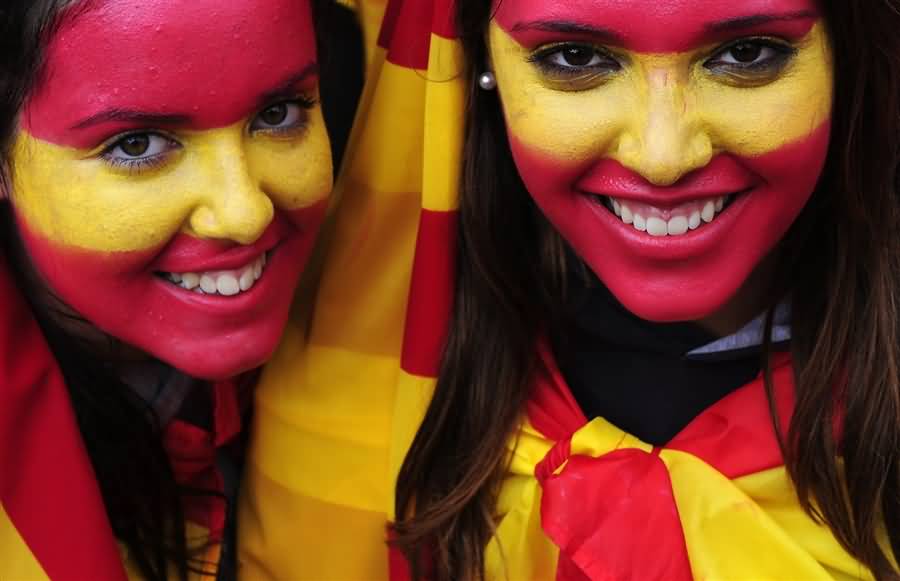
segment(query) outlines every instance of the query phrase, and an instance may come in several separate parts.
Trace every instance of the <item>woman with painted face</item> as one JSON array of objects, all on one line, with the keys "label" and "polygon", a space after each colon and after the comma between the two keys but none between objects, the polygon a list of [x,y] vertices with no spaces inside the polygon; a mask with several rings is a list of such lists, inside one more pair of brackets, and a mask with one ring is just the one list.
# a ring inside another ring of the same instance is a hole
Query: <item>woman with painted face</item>
[{"label": "woman with painted face", "polygon": [[199,1],[44,0],[6,3],[2,13],[2,168],[6,248],[3,269],[3,378],[0,469],[0,578],[119,579],[131,572],[145,579],[186,578],[191,573],[228,576],[230,522],[237,470],[232,450],[238,442],[254,370],[268,358],[279,340],[296,287],[325,214],[332,182],[332,158],[319,101],[319,71],[314,21],[320,23],[325,3],[279,0]]},{"label": "woman with painted face", "polygon": [[402,467],[397,486],[396,542],[413,565],[414,576],[438,579],[766,579],[897,578],[900,535],[900,248],[895,240],[900,221],[900,4],[893,0],[858,3],[834,0],[608,2],[604,0],[459,0],[455,16],[468,67],[469,96],[459,215],[458,277],[449,337],[433,400]]}]

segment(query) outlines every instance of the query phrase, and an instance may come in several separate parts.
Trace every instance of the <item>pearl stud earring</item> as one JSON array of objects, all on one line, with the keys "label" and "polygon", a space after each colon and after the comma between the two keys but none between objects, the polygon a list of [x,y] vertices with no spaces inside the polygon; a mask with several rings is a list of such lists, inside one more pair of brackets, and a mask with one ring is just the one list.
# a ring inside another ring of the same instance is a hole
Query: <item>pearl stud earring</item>
[{"label": "pearl stud earring", "polygon": [[478,84],[481,89],[487,91],[493,90],[496,88],[497,84],[495,76],[492,71],[487,71],[478,76]]}]

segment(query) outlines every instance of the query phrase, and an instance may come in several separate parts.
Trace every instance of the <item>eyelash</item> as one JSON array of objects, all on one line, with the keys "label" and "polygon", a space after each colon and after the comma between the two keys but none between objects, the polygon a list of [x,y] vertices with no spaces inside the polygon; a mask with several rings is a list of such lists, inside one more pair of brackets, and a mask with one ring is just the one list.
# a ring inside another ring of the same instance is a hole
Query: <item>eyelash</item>
[{"label": "eyelash", "polygon": [[308,118],[305,116],[295,124],[287,127],[269,127],[252,130],[252,125],[261,114],[269,109],[282,105],[298,105],[302,111],[308,111],[314,108],[318,103],[317,99],[304,95],[291,98],[274,102],[260,109],[251,121],[251,134],[257,134],[261,133],[272,136],[285,136],[294,135],[299,131],[305,129],[308,123]]},{"label": "eyelash", "polygon": [[729,52],[742,45],[754,45],[772,50],[776,53],[774,57],[757,63],[742,64],[738,63],[725,63],[724,65],[734,71],[756,73],[779,68],[798,51],[798,50],[785,41],[767,37],[752,37],[739,39],[727,44],[719,49],[703,64],[709,70],[713,70],[714,59]]},{"label": "eyelash", "polygon": [[[610,70],[606,63],[613,63],[616,71],[622,68],[618,59],[606,50],[590,44],[571,42],[565,42],[542,47],[528,57],[528,61],[534,64],[545,74],[549,76],[566,77],[583,76],[587,71],[592,70],[599,74],[603,74],[602,69]],[[584,49],[590,51],[595,55],[605,59],[604,65],[588,67],[567,67],[551,62],[550,57],[567,49]]]},{"label": "eyelash", "polygon": [[[131,173],[138,173],[142,171],[155,168],[163,164],[173,151],[182,147],[179,143],[171,137],[162,133],[153,131],[134,131],[114,137],[113,141],[102,150],[99,156],[111,167],[117,169],[124,169]],[[161,152],[151,156],[127,159],[115,157],[111,154],[118,148],[121,147],[126,139],[136,136],[146,136],[151,139],[158,138],[166,140],[166,148]]]},{"label": "eyelash", "polygon": [[[577,79],[586,81],[602,77],[621,70],[623,59],[600,47],[586,43],[572,42],[564,42],[541,47],[526,59],[539,68],[542,74],[552,79],[562,80]],[[798,51],[786,41],[767,37],[749,37],[738,39],[716,49],[712,56],[706,58],[703,66],[713,72],[719,72],[725,75],[729,73],[739,73],[759,74],[779,69]],[[715,59],[742,45],[755,45],[765,49],[770,49],[776,53],[774,57],[758,62],[745,64],[737,63],[720,63],[716,66]],[[550,58],[568,49],[578,49],[590,51],[596,57],[600,57],[603,61],[597,65],[571,66],[563,66],[552,62]]]},{"label": "eyelash", "polygon": [[[163,133],[156,131],[134,131],[115,136],[101,151],[97,156],[112,168],[126,170],[130,173],[138,173],[158,167],[164,164],[172,152],[182,147],[178,141]],[[113,156],[113,152],[122,146],[129,137],[144,136],[151,140],[155,138],[166,140],[165,149],[157,154],[144,157],[125,158]],[[281,105],[296,105],[305,111],[311,110],[319,103],[316,99],[306,96],[300,96],[291,99],[274,102],[263,108],[254,115],[253,122],[257,119],[261,113],[273,107]],[[250,133],[264,133],[270,135],[292,135],[306,127],[307,123],[305,118],[294,125],[286,127],[272,127],[258,129]]]}]

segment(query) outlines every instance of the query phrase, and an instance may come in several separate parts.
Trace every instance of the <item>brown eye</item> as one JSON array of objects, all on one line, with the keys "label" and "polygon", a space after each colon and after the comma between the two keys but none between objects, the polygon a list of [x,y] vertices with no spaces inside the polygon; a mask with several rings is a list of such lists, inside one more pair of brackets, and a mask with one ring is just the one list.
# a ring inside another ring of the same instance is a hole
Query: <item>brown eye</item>
[{"label": "brown eye", "polygon": [[585,47],[580,47],[576,46],[567,48],[561,51],[561,56],[564,62],[570,66],[581,67],[589,65],[595,57],[595,53],[592,49]]},{"label": "brown eye", "polygon": [[300,98],[295,101],[286,101],[270,105],[260,110],[253,119],[250,126],[251,132],[266,132],[270,134],[288,134],[305,126],[308,118],[307,110],[315,106],[315,101]]},{"label": "brown eye", "polygon": [[735,62],[742,63],[751,63],[756,61],[761,55],[763,48],[760,44],[742,43],[734,46],[729,51]]},{"label": "brown eye", "polygon": [[267,125],[276,126],[282,124],[288,116],[288,107],[286,103],[282,103],[280,104],[274,105],[262,111],[259,116],[260,120]]},{"label": "brown eye", "polygon": [[121,151],[128,156],[133,157],[139,157],[146,154],[150,146],[150,136],[146,134],[129,135],[122,139],[118,145]]}]

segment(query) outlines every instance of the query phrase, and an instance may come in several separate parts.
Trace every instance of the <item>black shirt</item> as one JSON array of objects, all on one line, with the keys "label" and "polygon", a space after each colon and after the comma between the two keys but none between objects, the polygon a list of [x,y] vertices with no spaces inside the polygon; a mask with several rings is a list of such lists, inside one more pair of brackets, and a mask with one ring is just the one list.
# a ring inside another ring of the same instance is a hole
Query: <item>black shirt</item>
[{"label": "black shirt", "polygon": [[555,355],[561,371],[573,395],[588,419],[602,417],[618,427],[652,445],[664,445],[704,410],[728,394],[754,379],[760,371],[760,349],[743,349],[737,356],[713,360],[697,360],[686,356],[689,351],[715,341],[717,337],[692,323],[654,323],[641,319],[625,309],[603,285],[595,279],[589,282],[574,281],[569,304],[569,315],[552,340]]}]

